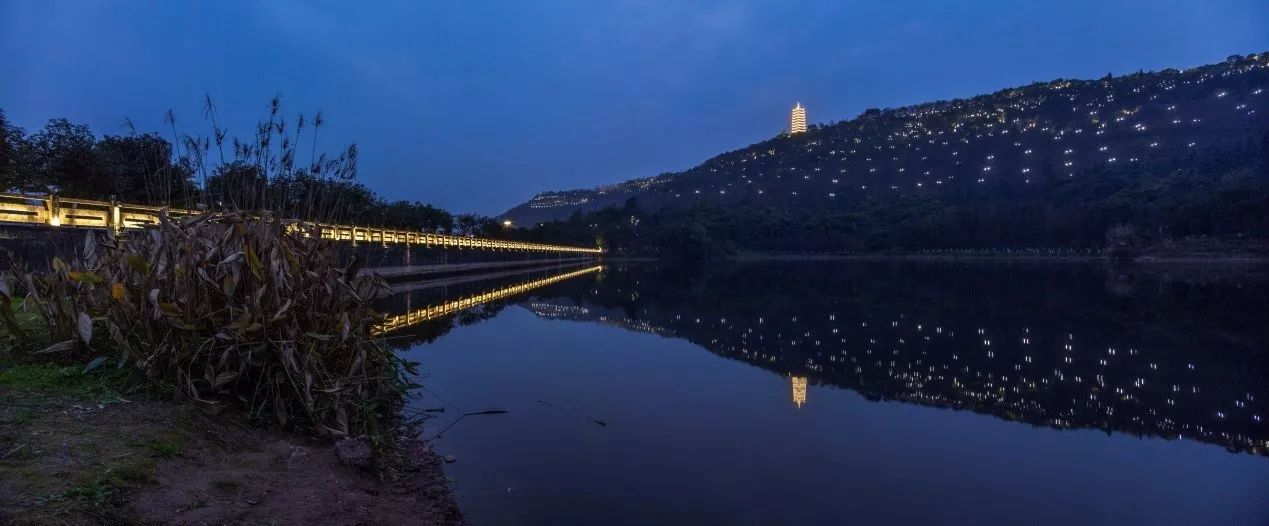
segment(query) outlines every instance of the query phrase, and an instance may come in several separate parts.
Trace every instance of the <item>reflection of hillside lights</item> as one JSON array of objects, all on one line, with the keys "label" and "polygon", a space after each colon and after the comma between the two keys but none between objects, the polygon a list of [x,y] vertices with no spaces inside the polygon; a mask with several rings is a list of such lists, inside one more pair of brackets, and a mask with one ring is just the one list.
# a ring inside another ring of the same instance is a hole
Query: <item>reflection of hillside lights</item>
[{"label": "reflection of hillside lights", "polygon": [[791,376],[792,394],[793,401],[798,408],[800,408],[806,403],[807,395],[807,377]]},{"label": "reflection of hillside lights", "polygon": [[371,328],[371,336],[377,336],[470,308],[482,304],[583,275],[603,270],[604,266],[600,265],[561,274],[467,297],[437,305],[413,310],[399,315],[388,317],[383,323]]}]

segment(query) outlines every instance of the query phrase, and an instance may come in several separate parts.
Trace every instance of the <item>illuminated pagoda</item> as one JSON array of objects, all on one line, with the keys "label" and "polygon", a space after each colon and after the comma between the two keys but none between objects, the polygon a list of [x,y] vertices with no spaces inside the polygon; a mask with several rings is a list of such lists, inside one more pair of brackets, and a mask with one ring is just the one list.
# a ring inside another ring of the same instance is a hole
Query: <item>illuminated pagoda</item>
[{"label": "illuminated pagoda", "polygon": [[806,112],[805,108],[801,106],[799,101],[791,111],[790,135],[791,134],[805,133],[807,129],[806,116]]}]

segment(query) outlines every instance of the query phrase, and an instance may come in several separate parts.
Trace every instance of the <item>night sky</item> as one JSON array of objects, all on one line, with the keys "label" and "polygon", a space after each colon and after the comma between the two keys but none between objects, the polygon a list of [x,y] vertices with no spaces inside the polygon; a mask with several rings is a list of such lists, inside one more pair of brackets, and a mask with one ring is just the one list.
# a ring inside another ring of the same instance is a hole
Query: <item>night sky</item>
[{"label": "night sky", "polygon": [[0,0],[0,106],[14,122],[32,132],[53,116],[87,124],[98,134],[123,134],[122,119],[130,117],[141,131],[163,130],[162,115],[171,107],[183,132],[209,132],[200,108],[204,94],[210,94],[233,133],[250,136],[252,123],[266,115],[268,99],[280,92],[287,115],[324,111],[327,121],[320,144],[332,152],[353,141],[362,149],[361,180],[385,197],[429,201],[454,211],[497,214],[543,190],[587,187],[688,168],[714,155],[768,138],[785,129],[788,110],[800,100],[814,123],[852,118],[864,109],[968,96],[1034,81],[1065,77],[1085,78],[1215,62],[1228,56],[1269,50],[1269,4],[1266,0],[991,2],[862,1],[762,2],[594,1],[418,2],[382,3],[370,8],[359,2],[95,2]]}]

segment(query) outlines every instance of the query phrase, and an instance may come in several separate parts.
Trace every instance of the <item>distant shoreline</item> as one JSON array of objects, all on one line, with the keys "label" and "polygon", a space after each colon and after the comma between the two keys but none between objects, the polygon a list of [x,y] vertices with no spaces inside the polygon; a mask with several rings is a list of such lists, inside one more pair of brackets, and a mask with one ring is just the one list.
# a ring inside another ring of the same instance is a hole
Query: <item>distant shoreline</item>
[{"label": "distant shoreline", "polygon": [[[1161,256],[1146,256],[1134,259],[1114,260],[1104,255],[1003,254],[945,254],[889,253],[820,254],[772,253],[745,253],[717,259],[711,261],[758,262],[802,261],[919,261],[940,262],[963,261],[1002,261],[1108,263],[1129,265],[1174,264],[1196,264],[1246,265],[1269,264],[1269,256],[1240,254],[1236,255],[1216,255],[1184,254]],[[603,257],[603,262],[645,262],[668,261],[668,258],[631,256]]]},{"label": "distant shoreline", "polygon": [[1147,256],[1129,260],[1113,260],[1104,255],[1004,254],[931,254],[909,253],[861,253],[857,254],[744,254],[734,256],[726,259],[737,261],[932,261],[1043,261],[1066,262],[1099,262],[1133,264],[1165,263],[1170,264],[1246,264],[1269,263],[1269,257],[1254,255],[1237,255],[1223,256],[1191,255]]}]

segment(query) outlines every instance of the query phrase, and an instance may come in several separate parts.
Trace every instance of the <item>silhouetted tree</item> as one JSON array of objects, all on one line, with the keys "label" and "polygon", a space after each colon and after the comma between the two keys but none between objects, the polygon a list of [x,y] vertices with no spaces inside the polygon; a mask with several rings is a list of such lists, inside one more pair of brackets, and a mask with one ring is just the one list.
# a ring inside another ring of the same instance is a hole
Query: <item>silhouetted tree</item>
[{"label": "silhouetted tree", "polygon": [[93,152],[95,137],[86,125],[74,124],[63,118],[50,120],[42,130],[30,136],[32,171],[19,185],[23,190],[42,191],[52,191],[69,196],[100,198],[110,190],[104,180],[96,176],[96,168]]}]

